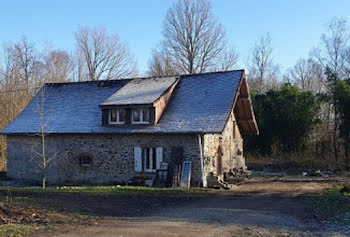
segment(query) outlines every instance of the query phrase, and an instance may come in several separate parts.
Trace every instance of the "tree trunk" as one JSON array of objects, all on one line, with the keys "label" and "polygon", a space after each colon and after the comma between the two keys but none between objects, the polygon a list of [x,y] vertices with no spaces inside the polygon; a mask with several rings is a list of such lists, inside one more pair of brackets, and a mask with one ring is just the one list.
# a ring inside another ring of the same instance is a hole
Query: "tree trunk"
[{"label": "tree trunk", "polygon": [[46,189],[46,174],[43,175],[42,184],[42,189]]},{"label": "tree trunk", "polygon": [[350,141],[346,141],[344,145],[346,160],[347,169],[348,169],[350,168],[350,164],[349,149],[349,145]]},{"label": "tree trunk", "polygon": [[42,158],[43,176],[42,185],[42,189],[45,189],[46,187],[46,162],[45,145],[45,135],[46,134],[42,133]]},{"label": "tree trunk", "polygon": [[337,138],[338,122],[336,105],[334,102],[334,121],[333,138],[333,142],[334,154],[337,165],[338,163],[338,151]]}]

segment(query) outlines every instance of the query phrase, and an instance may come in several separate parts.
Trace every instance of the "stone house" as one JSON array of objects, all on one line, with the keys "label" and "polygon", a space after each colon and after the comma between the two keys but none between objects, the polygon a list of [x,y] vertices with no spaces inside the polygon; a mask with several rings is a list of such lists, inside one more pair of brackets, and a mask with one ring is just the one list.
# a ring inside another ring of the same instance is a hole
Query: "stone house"
[{"label": "stone house", "polygon": [[[224,173],[235,167],[245,167],[243,152],[243,136],[259,134],[252,107],[246,77],[243,69],[234,71],[219,72],[169,77],[161,77],[100,81],[57,83],[45,84],[29,104],[14,121],[0,132],[7,137],[7,174],[11,179],[40,180],[42,176],[40,159],[35,159],[35,155],[42,150],[42,135],[45,134],[45,149],[47,156],[52,156],[46,172],[48,182],[64,184],[79,183],[111,183],[126,182],[136,177],[154,177],[158,170],[171,167],[174,176],[184,161],[191,161],[190,181],[193,186],[206,185],[206,180],[209,174],[222,180]],[[37,108],[42,108],[42,113],[38,113]]]}]

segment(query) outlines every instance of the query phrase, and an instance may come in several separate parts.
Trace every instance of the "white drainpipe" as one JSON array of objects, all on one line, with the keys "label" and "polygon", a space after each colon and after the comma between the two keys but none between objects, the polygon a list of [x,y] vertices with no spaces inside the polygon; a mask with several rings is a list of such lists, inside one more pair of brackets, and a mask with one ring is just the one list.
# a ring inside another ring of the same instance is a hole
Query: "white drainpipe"
[{"label": "white drainpipe", "polygon": [[201,173],[202,183],[203,187],[207,187],[207,181],[204,176],[204,161],[203,154],[202,139],[200,134],[198,134],[199,147],[200,151],[200,159],[201,169]]}]

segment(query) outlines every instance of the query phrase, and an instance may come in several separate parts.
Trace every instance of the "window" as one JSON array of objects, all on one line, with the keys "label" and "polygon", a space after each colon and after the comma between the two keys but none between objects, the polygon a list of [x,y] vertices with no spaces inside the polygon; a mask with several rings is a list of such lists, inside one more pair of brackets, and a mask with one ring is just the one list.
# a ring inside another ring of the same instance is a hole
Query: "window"
[{"label": "window", "polygon": [[155,172],[156,170],[161,168],[161,166],[163,159],[163,148],[161,147],[141,147],[135,146],[134,149],[134,167],[136,172]]},{"label": "window", "polygon": [[132,116],[132,123],[135,124],[149,124],[150,118],[150,113],[149,109],[133,109]]},{"label": "window", "polygon": [[109,112],[109,121],[108,119],[109,124],[123,124],[125,123],[126,111],[123,109],[110,109]]},{"label": "window", "polygon": [[144,163],[144,168],[145,172],[155,172],[155,171],[157,167],[156,150],[156,148],[147,147],[142,149],[142,156]]},{"label": "window", "polygon": [[86,167],[90,167],[92,164],[92,156],[89,154],[83,153],[85,154],[81,154],[79,157],[79,161],[81,166]]}]

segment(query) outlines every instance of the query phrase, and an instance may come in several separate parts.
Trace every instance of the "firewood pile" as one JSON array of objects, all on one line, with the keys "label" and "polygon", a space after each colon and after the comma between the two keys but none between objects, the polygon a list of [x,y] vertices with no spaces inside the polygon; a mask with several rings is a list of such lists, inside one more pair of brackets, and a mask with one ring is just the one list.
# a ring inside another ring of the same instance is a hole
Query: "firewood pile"
[{"label": "firewood pile", "polygon": [[13,207],[9,205],[6,205],[0,202],[0,227],[1,225],[10,224],[46,224],[47,222],[46,215],[42,213],[36,212],[30,210],[22,209],[24,208]]}]

